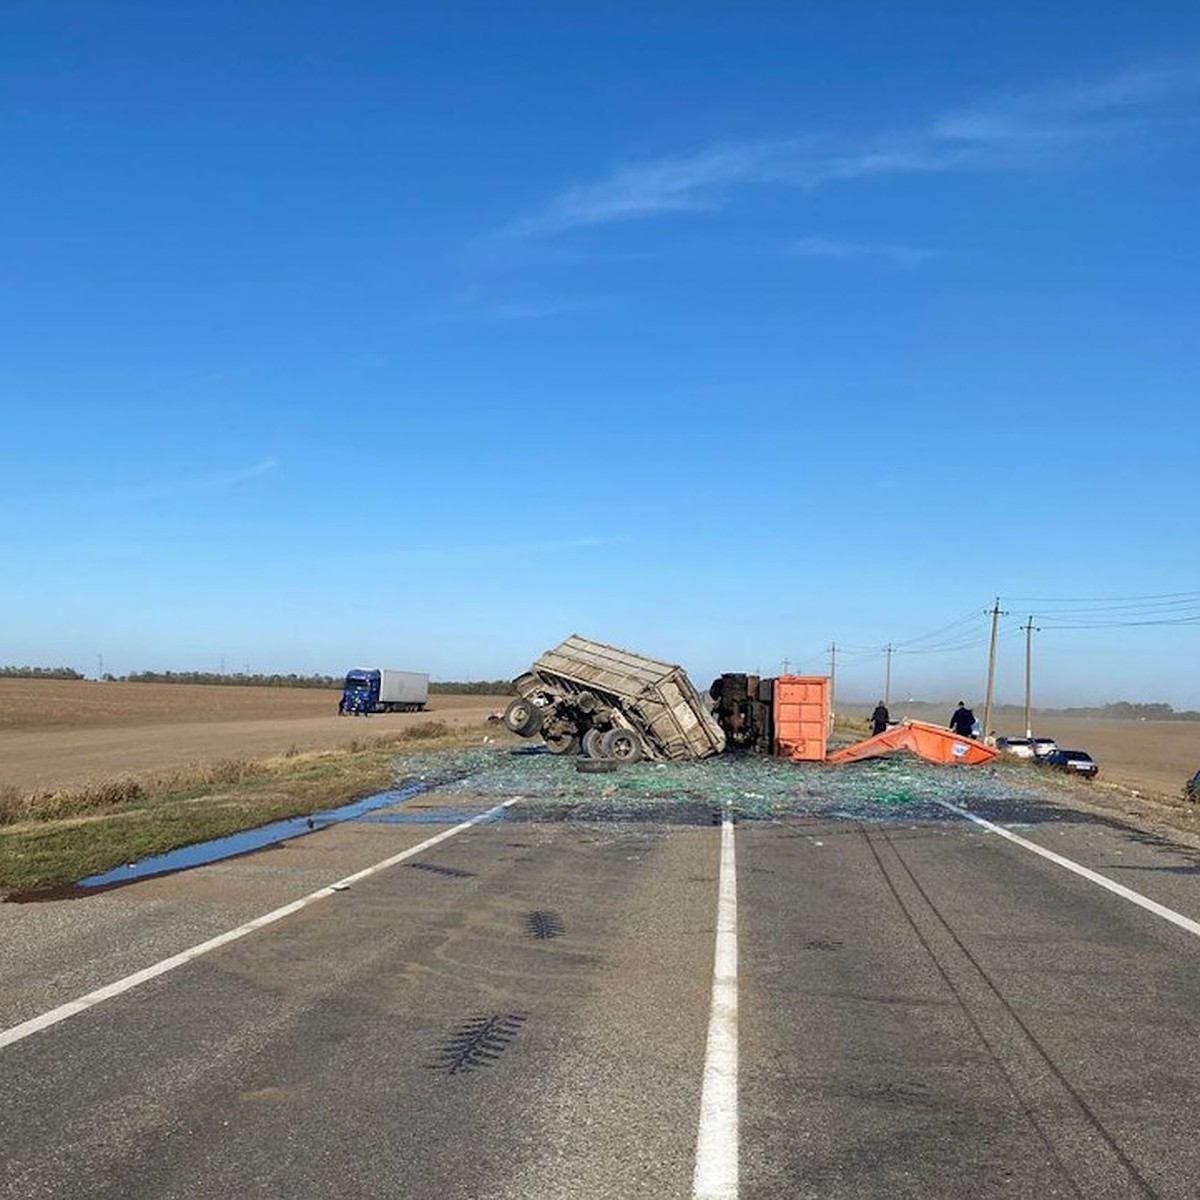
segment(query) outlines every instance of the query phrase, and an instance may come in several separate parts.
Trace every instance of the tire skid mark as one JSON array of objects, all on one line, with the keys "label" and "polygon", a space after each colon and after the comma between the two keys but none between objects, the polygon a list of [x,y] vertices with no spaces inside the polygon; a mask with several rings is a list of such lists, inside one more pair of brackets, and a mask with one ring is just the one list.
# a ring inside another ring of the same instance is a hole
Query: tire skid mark
[{"label": "tire skid mark", "polygon": [[[875,831],[876,836],[860,825],[860,832],[900,910],[1012,1092],[1048,1152],[1077,1196],[1084,1200],[1137,1195],[1154,1198],[1158,1195],[1097,1115],[947,921],[913,873],[886,830]],[[882,839],[899,871],[890,871],[879,852],[876,839]],[[912,889],[907,901],[901,891]]]}]

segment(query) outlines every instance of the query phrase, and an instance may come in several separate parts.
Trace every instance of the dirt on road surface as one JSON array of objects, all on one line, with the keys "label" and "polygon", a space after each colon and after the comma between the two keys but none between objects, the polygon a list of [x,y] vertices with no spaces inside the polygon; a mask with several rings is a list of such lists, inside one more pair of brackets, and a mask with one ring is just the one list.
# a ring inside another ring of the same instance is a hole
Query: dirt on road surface
[{"label": "dirt on road surface", "polygon": [[340,718],[336,713],[338,693],[312,689],[136,684],[102,684],[80,681],[0,680],[0,784],[26,789],[58,789],[125,774],[153,773],[221,759],[267,757],[283,753],[337,747],[432,720],[455,726],[480,724],[507,704],[508,697],[433,695],[426,712]]}]

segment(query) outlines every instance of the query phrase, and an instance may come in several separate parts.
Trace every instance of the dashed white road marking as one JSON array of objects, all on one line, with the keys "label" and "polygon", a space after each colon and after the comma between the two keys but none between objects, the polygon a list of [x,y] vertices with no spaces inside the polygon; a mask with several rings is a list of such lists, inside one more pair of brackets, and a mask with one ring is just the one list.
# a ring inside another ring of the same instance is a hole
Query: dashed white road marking
[{"label": "dashed white road marking", "polygon": [[719,876],[717,928],[712,995],[692,1193],[693,1200],[737,1200],[739,1184],[738,1069],[737,898],[733,816],[726,812],[722,826]]},{"label": "dashed white road marking", "polygon": [[985,829],[1021,846],[1077,875],[1090,881],[1189,932],[1200,937],[1200,923],[1177,912],[1085,866],[1037,844],[949,802],[938,800],[941,806],[969,820]]},{"label": "dashed white road marking", "polygon": [[93,1007],[249,934],[281,920],[320,900],[345,890],[353,884],[398,864],[496,815],[519,801],[522,797],[514,797],[408,849],[208,940],[6,1030],[0,1030],[0,1050]]}]

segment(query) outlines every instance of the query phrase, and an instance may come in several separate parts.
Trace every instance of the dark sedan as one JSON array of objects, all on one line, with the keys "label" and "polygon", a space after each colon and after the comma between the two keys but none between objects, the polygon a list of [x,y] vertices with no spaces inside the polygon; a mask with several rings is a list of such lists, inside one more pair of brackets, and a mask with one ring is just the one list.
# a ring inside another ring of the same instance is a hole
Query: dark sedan
[{"label": "dark sedan", "polygon": [[1078,750],[1056,749],[1037,760],[1043,765],[1071,772],[1089,779],[1094,778],[1098,773],[1098,765],[1087,752]]}]

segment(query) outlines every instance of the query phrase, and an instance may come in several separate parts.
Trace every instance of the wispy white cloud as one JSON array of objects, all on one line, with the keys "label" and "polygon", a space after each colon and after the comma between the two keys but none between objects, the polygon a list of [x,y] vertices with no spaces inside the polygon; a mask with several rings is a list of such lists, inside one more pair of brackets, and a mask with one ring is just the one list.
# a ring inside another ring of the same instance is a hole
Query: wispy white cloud
[{"label": "wispy white cloud", "polygon": [[110,498],[118,499],[136,498],[140,499],[197,493],[222,491],[267,475],[276,470],[278,463],[274,457],[269,457],[247,466],[189,476],[181,476],[167,480],[155,481],[116,488],[105,494]]},{"label": "wispy white cloud", "polygon": [[1200,63],[1134,67],[1104,78],[1088,81],[1064,81],[998,98],[988,103],[942,114],[934,123],[931,134],[941,142],[987,148],[994,153],[1079,146],[1086,149],[1144,129],[1149,121],[1161,119],[1163,107],[1200,94]]},{"label": "wispy white cloud", "polygon": [[820,235],[800,238],[789,247],[792,253],[801,257],[824,259],[839,262],[876,262],[899,269],[909,270],[917,268],[936,256],[938,252],[930,249],[900,244],[855,241]]},{"label": "wispy white cloud", "polygon": [[423,547],[391,547],[386,552],[346,555],[324,560],[326,568],[350,569],[383,563],[431,564],[461,562],[479,562],[533,559],[630,544],[630,539],[622,537],[590,536],[573,538],[489,543],[448,543],[443,545]]},{"label": "wispy white cloud", "polygon": [[581,537],[565,539],[485,544],[453,545],[406,551],[402,549],[393,553],[401,557],[415,557],[440,560],[485,559],[507,559],[539,556],[564,552],[614,546],[625,543],[627,539],[615,537]]},{"label": "wispy white cloud", "polygon": [[536,213],[510,225],[505,232],[514,237],[549,235],[574,229],[673,213],[719,210],[736,188],[769,185],[810,188],[833,182],[891,175],[997,169],[1029,169],[1051,160],[1060,163],[1067,151],[1089,149],[1144,130],[1163,115],[1163,107],[1200,94],[1200,63],[1134,67],[1093,81],[1061,82],[937,116],[928,126],[851,143],[824,137],[721,144],[692,154],[671,156],[621,167],[602,180],[571,186]]},{"label": "wispy white cloud", "polygon": [[[278,461],[272,456],[250,465],[195,475],[182,475],[171,478],[120,484],[87,492],[55,491],[53,498],[55,503],[100,505],[136,501],[141,502],[166,499],[177,496],[221,492],[269,475],[277,469]],[[36,497],[36,503],[45,504],[47,497]],[[33,503],[35,498],[30,497],[28,502]]]},{"label": "wispy white cloud", "polygon": [[465,289],[438,306],[431,315],[434,321],[536,321],[594,310],[602,305],[603,300],[598,297],[555,295],[533,298],[516,298],[501,295],[482,287],[477,286]]},{"label": "wispy white cloud", "polygon": [[557,232],[575,227],[669,212],[700,211],[716,207],[722,191],[738,184],[771,182],[779,173],[792,152],[792,142],[765,142],[753,144],[717,146],[694,155],[672,157],[620,169],[607,179],[596,183],[573,186],[557,198],[542,212],[514,224],[509,231],[517,236]]}]

